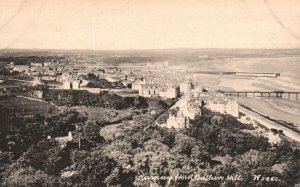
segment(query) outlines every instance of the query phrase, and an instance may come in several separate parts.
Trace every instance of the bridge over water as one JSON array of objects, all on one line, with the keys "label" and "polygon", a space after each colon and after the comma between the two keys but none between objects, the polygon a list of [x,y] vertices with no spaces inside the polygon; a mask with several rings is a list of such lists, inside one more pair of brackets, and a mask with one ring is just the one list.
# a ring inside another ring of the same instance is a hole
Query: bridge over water
[{"label": "bridge over water", "polygon": [[280,98],[289,100],[297,102],[300,102],[300,91],[221,91],[221,93],[223,93],[228,96],[246,97],[265,98]]}]

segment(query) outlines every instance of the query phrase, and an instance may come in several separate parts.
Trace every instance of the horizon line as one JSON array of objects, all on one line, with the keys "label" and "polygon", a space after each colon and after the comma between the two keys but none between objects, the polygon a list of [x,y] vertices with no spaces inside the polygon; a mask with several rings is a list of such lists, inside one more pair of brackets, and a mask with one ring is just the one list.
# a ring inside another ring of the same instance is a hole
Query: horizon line
[{"label": "horizon line", "polygon": [[141,49],[135,48],[127,48],[121,49],[123,48],[115,49],[108,48],[106,49],[102,49],[76,48],[72,49],[72,48],[30,48],[2,48],[1,47],[0,52],[12,50],[23,50],[27,51],[31,50],[48,51],[72,51],[140,51],[159,50],[180,50],[178,49],[187,50],[199,50],[203,49],[216,50],[300,50],[300,48],[221,48],[223,47],[217,48],[214,47],[210,48],[211,47],[203,48],[197,48],[176,47],[172,48],[139,48]]}]

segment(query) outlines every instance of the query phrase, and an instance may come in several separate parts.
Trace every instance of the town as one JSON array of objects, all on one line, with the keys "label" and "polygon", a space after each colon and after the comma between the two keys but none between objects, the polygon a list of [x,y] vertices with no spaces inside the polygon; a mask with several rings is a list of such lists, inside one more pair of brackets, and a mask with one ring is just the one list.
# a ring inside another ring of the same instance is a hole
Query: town
[{"label": "town", "polygon": [[18,77],[27,77],[27,80],[15,78],[2,78],[1,95],[7,95],[14,94],[15,87],[6,86],[4,81],[19,81],[27,83],[31,86],[31,93],[29,97],[42,100],[44,95],[43,90],[39,89],[41,86],[45,86],[52,90],[62,90],[85,91],[95,94],[105,91],[123,96],[129,96],[136,97],[140,96],[146,98],[160,98],[164,100],[176,99],[177,103],[172,108],[177,107],[181,109],[176,114],[170,114],[166,124],[164,126],[170,128],[179,128],[188,127],[188,121],[201,116],[201,108],[204,106],[212,111],[231,115],[237,118],[239,117],[239,106],[237,101],[233,98],[228,97],[217,91],[211,90],[203,85],[199,85],[196,89],[193,78],[185,74],[186,70],[168,66],[168,61],[153,63],[146,63],[145,65],[127,66],[118,66],[108,65],[103,62],[87,64],[80,64],[76,58],[76,63],[68,62],[61,62],[53,60],[42,62],[31,62],[25,65],[18,65],[13,62],[8,63],[3,67],[11,74],[18,74]]},{"label": "town", "polygon": [[[123,63],[130,58],[116,55],[106,58],[100,56],[78,55],[71,56],[56,56],[29,58],[22,62],[17,58],[14,63],[10,57],[3,63],[2,70],[6,76],[2,75],[0,88],[2,96],[11,95],[28,99],[34,99],[41,102],[52,102],[56,99],[57,105],[61,105],[62,94],[67,99],[76,92],[81,93],[87,93],[91,95],[106,93],[117,95],[121,98],[130,97],[136,98],[155,99],[166,101],[173,100],[172,105],[162,116],[166,119],[161,122],[155,122],[162,127],[180,129],[189,127],[189,121],[197,118],[201,118],[201,112],[202,108],[206,108],[214,112],[230,115],[245,123],[254,125],[261,131],[266,131],[257,124],[263,124],[273,130],[264,134],[268,138],[270,142],[275,143],[281,140],[284,134],[290,138],[299,141],[298,132],[285,127],[285,126],[253,113],[249,108],[239,105],[235,92],[227,93],[219,90],[215,90],[197,80],[193,80],[193,75],[184,68],[178,66],[170,65],[168,61],[156,62],[146,62],[150,59],[142,59],[142,63]],[[123,102],[114,108],[127,108]],[[57,98],[51,100],[50,96],[52,92],[56,93]],[[150,110],[154,115],[159,113],[156,108]],[[275,97],[282,96],[283,93],[278,92]],[[80,103],[86,103],[86,101],[80,101]],[[74,106],[83,104],[72,104]],[[156,116],[159,119],[163,117]],[[260,93],[260,97],[264,96]],[[91,104],[84,104],[87,106]]]},{"label": "town", "polygon": [[[34,171],[41,170],[48,177],[54,177],[51,186],[83,185],[89,175],[107,163],[115,166],[106,166],[97,176],[104,179],[91,180],[88,186],[110,185],[116,183],[127,183],[136,186],[144,186],[158,184],[163,186],[166,181],[138,180],[141,175],[149,177],[155,176],[165,178],[177,174],[175,170],[179,167],[181,172],[186,172],[185,167],[190,162],[190,168],[198,174],[207,170],[213,172],[217,168],[222,167],[224,171],[223,176],[233,175],[226,172],[231,159],[242,159],[246,161],[249,156],[260,155],[261,163],[267,159],[278,182],[280,177],[287,177],[285,166],[292,167],[293,163],[284,161],[286,153],[291,160],[295,159],[299,138],[297,129],[287,122],[274,120],[258,113],[250,107],[238,101],[244,97],[259,100],[276,98],[283,99],[284,92],[239,92],[219,90],[200,81],[184,67],[175,65],[167,60],[161,61],[147,57],[133,57],[117,55],[107,56],[73,55],[59,56],[1,56],[0,94],[1,130],[0,137],[3,144],[1,152],[5,164],[21,162],[25,165],[20,168],[33,167]],[[20,184],[12,177],[19,169],[1,170],[2,182],[3,186]],[[179,183],[186,187],[190,183],[198,184],[199,180],[194,180],[193,173],[185,173],[186,180],[167,182],[171,184]],[[156,164],[155,158],[167,162],[167,170],[175,173],[165,174]],[[245,184],[244,176],[239,175],[241,179],[233,182],[241,185]],[[118,178],[109,180],[117,172],[128,179]],[[47,159],[38,163],[39,155],[43,155]],[[245,172],[242,166],[237,165],[237,171]],[[182,166],[174,165],[173,160],[179,163],[185,162]],[[32,174],[26,173],[21,175],[38,176],[37,172]],[[143,164],[149,164],[150,169],[143,168]],[[274,161],[264,155],[273,155]],[[87,171],[83,168],[87,165],[92,166]],[[27,183],[37,183],[30,179]],[[97,160],[97,164],[90,160]],[[8,158],[11,153],[14,157]],[[82,181],[77,181],[78,176]],[[16,177],[22,182],[22,178]],[[207,180],[208,184],[213,181]]]},{"label": "town", "polygon": [[[256,126],[257,130],[265,133],[261,134],[268,138],[270,143],[276,143],[286,136],[295,140],[299,141],[298,131],[291,129],[280,123],[277,123],[255,113],[247,107],[239,105],[236,95],[231,93],[227,94],[222,91],[212,89],[207,85],[203,85],[193,78],[192,74],[189,74],[186,69],[173,65],[169,65],[168,61],[157,62],[129,63],[120,63],[113,66],[111,62],[107,63],[108,59],[114,62],[125,58],[120,56],[113,56],[105,59],[97,56],[79,56],[53,57],[47,57],[41,60],[40,59],[17,64],[8,60],[2,68],[7,72],[9,76],[1,78],[1,95],[16,95],[23,98],[30,99],[35,99],[41,102],[55,103],[62,106],[64,102],[67,102],[67,106],[76,106],[80,105],[91,106],[86,100],[80,101],[76,104],[70,104],[69,98],[77,92],[92,96],[102,93],[106,93],[119,96],[117,100],[122,100],[127,97],[166,101],[172,100],[171,106],[168,110],[163,112],[154,107],[149,109],[149,114],[155,115],[158,119],[155,123],[162,127],[180,129],[189,128],[190,121],[201,117],[201,112],[202,108],[206,108],[214,112],[231,115],[242,122]],[[114,109],[124,109],[131,105],[129,102],[115,103]],[[17,86],[5,84],[5,82],[11,83],[14,82],[25,83]],[[97,116],[97,111],[102,109],[95,107],[93,113]],[[263,124],[273,131],[265,130],[263,126],[256,124]],[[108,103],[101,105],[91,104],[94,106],[107,107]],[[88,63],[83,63],[84,59],[88,59]],[[84,109],[80,109],[89,113],[89,109]],[[106,114],[112,115],[106,111]],[[65,101],[61,100],[65,97]]]}]

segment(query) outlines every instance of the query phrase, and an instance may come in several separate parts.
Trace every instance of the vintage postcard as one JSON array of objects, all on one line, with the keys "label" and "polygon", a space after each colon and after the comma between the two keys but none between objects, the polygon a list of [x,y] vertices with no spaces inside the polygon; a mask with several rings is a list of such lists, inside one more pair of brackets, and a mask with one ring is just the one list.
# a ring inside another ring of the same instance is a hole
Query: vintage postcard
[{"label": "vintage postcard", "polygon": [[0,0],[0,187],[7,187],[220,187],[285,187],[300,186],[300,0],[62,0]]}]

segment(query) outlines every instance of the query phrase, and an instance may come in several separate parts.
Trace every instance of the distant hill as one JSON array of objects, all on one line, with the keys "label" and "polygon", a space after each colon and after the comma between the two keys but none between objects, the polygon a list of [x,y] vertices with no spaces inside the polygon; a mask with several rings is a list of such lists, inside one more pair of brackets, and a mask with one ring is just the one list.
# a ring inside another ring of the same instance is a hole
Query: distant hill
[{"label": "distant hill", "polygon": [[282,56],[300,56],[300,49],[233,49],[211,48],[198,49],[180,48],[175,48],[173,49],[160,49],[138,50],[69,50],[47,49],[14,49],[0,50],[0,56],[6,55],[23,56],[29,56],[62,55],[90,55],[113,56],[154,56],[152,57],[161,56],[198,56],[219,57],[259,57]]}]

